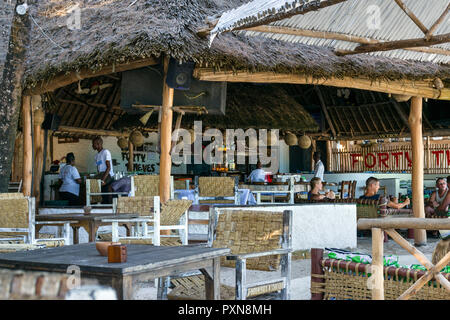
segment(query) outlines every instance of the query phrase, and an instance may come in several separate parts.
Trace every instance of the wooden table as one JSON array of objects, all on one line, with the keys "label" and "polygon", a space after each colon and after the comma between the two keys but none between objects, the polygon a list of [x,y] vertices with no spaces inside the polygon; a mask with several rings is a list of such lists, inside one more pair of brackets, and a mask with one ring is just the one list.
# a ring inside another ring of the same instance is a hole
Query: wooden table
[{"label": "wooden table", "polygon": [[[39,249],[30,251],[0,254],[0,268],[28,270],[37,270],[51,272],[61,272],[66,273],[69,266],[79,266],[82,279],[97,279],[100,284],[111,286],[116,290],[119,299],[127,300],[132,298],[136,282],[171,276],[190,271],[199,270],[206,275],[205,291],[207,299],[220,299],[220,257],[230,253],[230,248],[211,248],[199,245],[175,246],[127,245],[127,254],[128,258],[126,263],[108,263],[106,256],[100,256],[93,243],[88,243],[52,248]],[[212,267],[212,275],[206,271],[206,267]]]},{"label": "wooden table", "polygon": [[[110,225],[111,223],[102,222],[101,219],[123,219],[138,218],[140,214],[120,214],[98,213],[92,213],[88,215],[85,215],[81,213],[66,213],[62,214],[42,214],[35,217],[36,221],[43,221],[47,222],[56,221],[78,221],[75,223],[70,223],[73,230],[73,243],[78,245],[79,241],[79,235],[78,237],[79,228],[82,227],[88,232],[89,238],[89,242],[94,242],[98,228],[105,225]],[[120,224],[126,227],[127,236],[131,236],[131,223],[127,223]],[[44,225],[36,225],[36,233],[38,233],[40,228]],[[47,226],[52,224],[46,224]]]}]

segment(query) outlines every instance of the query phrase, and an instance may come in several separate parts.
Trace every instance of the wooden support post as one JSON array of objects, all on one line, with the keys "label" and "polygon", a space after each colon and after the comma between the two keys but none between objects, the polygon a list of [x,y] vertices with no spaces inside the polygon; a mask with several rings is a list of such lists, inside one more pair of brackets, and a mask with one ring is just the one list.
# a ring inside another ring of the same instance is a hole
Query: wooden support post
[{"label": "wooden support post", "polygon": [[326,141],[327,153],[326,170],[326,171],[330,172],[332,167],[332,162],[331,164],[332,158],[332,152],[331,141],[329,140]]},{"label": "wooden support post", "polygon": [[[324,272],[322,266],[320,265],[320,261],[323,257],[323,249],[312,248],[311,251],[311,291],[320,287],[320,283],[324,283]],[[323,300],[323,293],[312,293],[311,296],[311,300]],[[313,282],[318,284],[314,286],[317,288],[313,288]]]},{"label": "wooden support post", "polygon": [[134,146],[130,139],[129,138],[128,143],[129,157],[127,170],[130,172],[134,171]]},{"label": "wooden support post", "polygon": [[32,145],[32,137],[31,132],[32,128],[31,117],[31,96],[23,96],[22,103],[22,109],[23,131],[23,154],[23,187],[22,189],[25,196],[31,196],[32,172],[33,163],[32,158],[32,152],[33,154]]},{"label": "wooden support post", "polygon": [[42,168],[44,160],[43,157],[43,131],[41,128],[42,123],[44,120],[44,113],[42,109],[41,98],[40,96],[32,96],[31,101],[31,107],[33,111],[34,152],[34,167],[33,174],[34,178],[33,187],[33,194],[36,199],[36,208],[40,207],[39,206],[40,192],[40,183],[42,175]]},{"label": "wooden support post", "polygon": [[[414,217],[419,218],[425,218],[424,199],[423,189],[424,183],[423,179],[424,171],[424,154],[423,147],[422,124],[422,97],[413,96],[411,100],[411,109],[409,117],[409,122],[411,134],[412,152],[412,204]],[[425,230],[421,230],[415,229],[415,245],[419,246],[426,244],[426,234]]]},{"label": "wooden support post", "polygon": [[373,278],[371,282],[372,290],[372,300],[384,300],[384,287],[383,264],[383,257],[384,233],[382,229],[378,228],[372,228],[372,275],[370,279]]},{"label": "wooden support post", "polygon": [[173,113],[172,109],[173,103],[174,89],[169,87],[166,83],[167,72],[169,64],[169,58],[167,55],[164,59],[164,69],[163,92],[161,114],[161,143],[160,166],[160,198],[163,203],[170,199],[170,188],[171,162],[171,157],[170,153],[171,149],[172,121]]},{"label": "wooden support post", "polygon": [[316,153],[316,141],[313,139],[311,139],[311,171],[314,171],[315,165],[314,156],[315,151]]}]

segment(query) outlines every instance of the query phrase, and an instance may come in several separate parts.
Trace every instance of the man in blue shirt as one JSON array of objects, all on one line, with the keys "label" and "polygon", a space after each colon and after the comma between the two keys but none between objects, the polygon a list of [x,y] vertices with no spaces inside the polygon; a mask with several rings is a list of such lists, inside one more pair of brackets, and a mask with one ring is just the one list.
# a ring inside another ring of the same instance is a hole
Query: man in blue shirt
[{"label": "man in blue shirt", "polygon": [[257,163],[257,169],[253,170],[250,175],[249,174],[248,180],[253,183],[254,182],[264,182],[265,180],[265,172],[262,168],[261,162],[259,160]]}]

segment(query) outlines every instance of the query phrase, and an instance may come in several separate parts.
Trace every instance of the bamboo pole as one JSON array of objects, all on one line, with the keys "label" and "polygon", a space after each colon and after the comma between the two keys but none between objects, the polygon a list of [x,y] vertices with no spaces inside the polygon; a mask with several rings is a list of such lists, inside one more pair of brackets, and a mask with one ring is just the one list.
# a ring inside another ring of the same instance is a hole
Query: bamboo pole
[{"label": "bamboo pole", "polygon": [[169,58],[167,55],[164,59],[164,72],[163,89],[161,123],[161,144],[160,167],[160,198],[163,203],[170,199],[170,186],[171,164],[171,158],[170,154],[171,148],[172,122],[173,112],[171,108],[173,104],[174,89],[169,87],[166,83],[167,72],[169,64]]},{"label": "bamboo pole", "polygon": [[315,165],[314,156],[315,151],[316,153],[316,141],[313,139],[311,139],[311,171],[314,171]]},{"label": "bamboo pole", "polygon": [[[411,109],[409,117],[409,121],[411,134],[412,156],[412,202],[414,217],[419,218],[425,218],[424,199],[423,189],[424,183],[423,179],[424,171],[424,154],[423,147],[422,124],[422,97],[415,96],[411,98]],[[415,245],[425,245],[427,241],[425,230],[414,230]]]},{"label": "bamboo pole", "polygon": [[332,158],[332,152],[331,141],[329,140],[326,141],[327,153],[327,165],[326,169],[328,172],[332,171],[332,162],[331,164]]},{"label": "bamboo pole", "polygon": [[450,230],[450,219],[419,218],[400,218],[378,219],[372,219],[363,218],[359,219],[358,218],[357,227],[358,230],[367,230],[372,228],[393,229],[414,229],[437,230]]},{"label": "bamboo pole", "polygon": [[31,105],[33,112],[34,149],[34,169],[33,173],[34,177],[33,190],[33,194],[36,199],[36,207],[40,206],[39,205],[40,193],[40,183],[42,175],[43,155],[43,132],[41,126],[44,120],[44,113],[42,109],[41,97],[36,95],[31,97]]},{"label": "bamboo pole", "polygon": [[128,139],[128,143],[129,157],[127,170],[130,172],[134,171],[134,146],[130,139]]},{"label": "bamboo pole", "polygon": [[32,169],[33,165],[32,156],[33,151],[32,148],[32,137],[31,132],[32,128],[31,117],[31,96],[23,96],[22,105],[23,134],[23,154],[23,188],[22,188],[24,196],[31,196],[32,174]]},{"label": "bamboo pole", "polygon": [[383,255],[384,235],[382,229],[378,228],[372,228],[372,274],[371,278],[373,278],[372,285],[372,300],[384,300],[384,287],[383,264]]}]

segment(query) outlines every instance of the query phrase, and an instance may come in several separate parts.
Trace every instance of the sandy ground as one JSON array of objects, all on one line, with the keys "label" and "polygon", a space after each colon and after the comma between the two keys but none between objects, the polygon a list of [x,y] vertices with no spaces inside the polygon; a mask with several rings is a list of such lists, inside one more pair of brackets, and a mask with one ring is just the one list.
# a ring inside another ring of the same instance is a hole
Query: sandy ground
[{"label": "sandy ground", "polygon": [[[310,293],[310,277],[311,259],[292,260],[291,289],[291,300],[309,300],[311,296]],[[420,263],[416,259],[405,250],[398,245],[391,239],[384,246],[384,254],[387,255],[393,254],[399,256],[399,263],[404,265]],[[156,299],[156,289],[153,281],[149,283],[143,283],[137,284],[137,290],[134,299],[138,299],[151,300]],[[247,273],[247,280],[250,282],[256,282],[279,276],[281,272],[268,272],[249,270]],[[358,238],[358,242],[357,248],[341,248],[355,252],[371,254],[371,238],[365,237],[363,238]],[[235,276],[234,269],[222,267],[221,270],[221,283],[234,286]],[[440,239],[428,238],[427,245],[417,248],[431,260],[432,252]],[[407,240],[413,245],[413,239]]]}]

